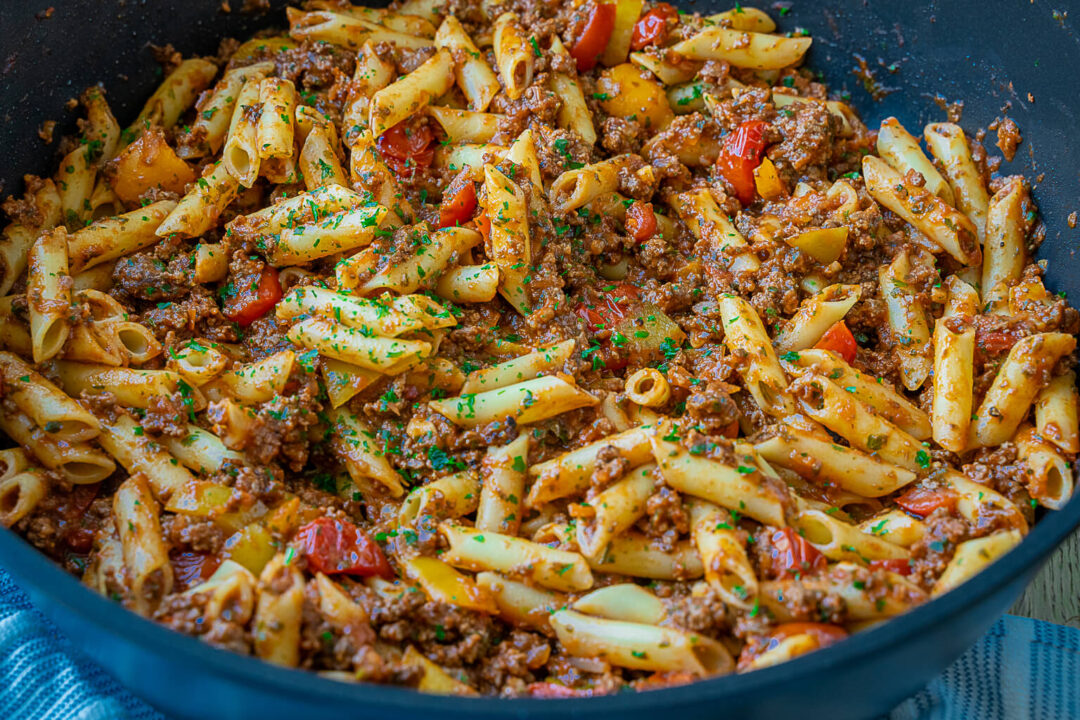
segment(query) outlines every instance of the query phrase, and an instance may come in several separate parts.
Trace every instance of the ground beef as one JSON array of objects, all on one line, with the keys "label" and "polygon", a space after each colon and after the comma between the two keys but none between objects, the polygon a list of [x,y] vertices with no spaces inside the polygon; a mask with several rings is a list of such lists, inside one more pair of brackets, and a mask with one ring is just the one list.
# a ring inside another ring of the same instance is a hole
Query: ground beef
[{"label": "ground beef", "polygon": [[145,432],[177,438],[184,437],[188,434],[186,427],[188,420],[188,411],[194,409],[190,398],[184,398],[181,393],[177,392],[167,395],[155,395],[150,399],[146,413],[142,418],[140,423]]},{"label": "ground beef", "polygon": [[646,535],[653,539],[658,547],[666,552],[673,552],[677,541],[680,535],[686,535],[690,529],[689,515],[684,508],[680,494],[666,485],[662,485],[646,501],[646,517],[639,523]]},{"label": "ground beef", "polygon": [[602,147],[613,155],[632,153],[638,153],[647,136],[645,128],[635,120],[631,120],[615,117],[608,117],[604,121],[600,130],[601,142]]},{"label": "ground beef", "polygon": [[925,589],[930,590],[955,553],[956,545],[969,537],[970,529],[966,522],[952,515],[944,508],[938,508],[923,520],[927,530],[925,536],[910,548],[911,580]]},{"label": "ground beef", "polygon": [[121,300],[160,301],[178,300],[187,296],[194,285],[192,277],[193,265],[191,255],[178,239],[168,238],[160,242],[152,249],[127,256],[117,263],[113,273],[113,286],[110,292]]},{"label": "ground beef", "polygon": [[1001,151],[1006,161],[1011,162],[1014,158],[1018,145],[1023,141],[1017,124],[1011,118],[1007,117],[997,119],[991,124],[990,129],[995,130],[997,135],[996,144]]},{"label": "ground beef", "polygon": [[179,514],[167,514],[162,517],[161,523],[164,537],[169,545],[175,547],[197,552],[212,553],[216,554],[221,551],[226,540],[232,533],[216,524],[213,520],[200,518],[194,516]]},{"label": "ground beef", "polygon": [[328,43],[304,41],[299,47],[282,51],[275,58],[276,74],[291,81],[300,88],[308,89],[329,87],[335,80],[334,69],[351,76],[355,62],[355,53],[340,46]]},{"label": "ground beef", "polygon": [[296,390],[261,404],[255,412],[252,426],[243,450],[254,463],[262,465],[276,460],[296,471],[301,470],[307,461],[309,442],[308,429],[317,423],[322,404],[317,400],[318,392],[317,384],[313,381],[304,383]]}]

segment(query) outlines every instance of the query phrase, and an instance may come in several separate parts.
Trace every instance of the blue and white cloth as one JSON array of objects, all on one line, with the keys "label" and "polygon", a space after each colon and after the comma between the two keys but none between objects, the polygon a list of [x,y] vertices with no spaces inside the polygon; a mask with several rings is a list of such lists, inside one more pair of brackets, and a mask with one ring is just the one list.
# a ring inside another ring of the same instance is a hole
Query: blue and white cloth
[{"label": "blue and white cloth", "polygon": [[[1005,616],[972,648],[927,687],[880,720],[1053,720],[1080,719],[1080,630],[1020,617]],[[88,659],[36,610],[7,573],[0,569],[0,704],[0,718],[16,720],[163,720],[167,719],[118,684],[112,677]]]}]

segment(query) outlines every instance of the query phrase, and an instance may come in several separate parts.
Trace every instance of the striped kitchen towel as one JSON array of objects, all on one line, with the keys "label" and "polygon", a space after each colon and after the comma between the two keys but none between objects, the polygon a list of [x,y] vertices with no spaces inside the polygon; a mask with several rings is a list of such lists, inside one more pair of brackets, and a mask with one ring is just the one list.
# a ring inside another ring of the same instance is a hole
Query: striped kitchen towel
[{"label": "striped kitchen towel", "polygon": [[[972,648],[922,691],[879,720],[1055,720],[1080,717],[1080,630],[1013,616],[1005,616]],[[0,717],[6,720],[168,720],[125,689],[66,640],[54,626],[38,612],[4,570],[0,569],[0,672]]]}]

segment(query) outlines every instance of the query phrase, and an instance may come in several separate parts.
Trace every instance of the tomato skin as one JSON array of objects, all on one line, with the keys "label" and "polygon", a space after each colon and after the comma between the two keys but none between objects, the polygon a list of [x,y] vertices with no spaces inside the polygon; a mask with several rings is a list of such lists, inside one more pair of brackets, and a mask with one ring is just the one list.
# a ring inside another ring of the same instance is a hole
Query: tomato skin
[{"label": "tomato skin", "polygon": [[266,265],[262,270],[254,287],[242,287],[238,289],[236,295],[227,299],[224,315],[243,327],[247,327],[270,311],[282,297],[282,291],[277,270]]},{"label": "tomato skin", "polygon": [[170,562],[173,568],[176,580],[180,587],[184,589],[196,586],[207,580],[221,564],[221,558],[209,553],[201,552],[172,552],[170,556]]},{"label": "tomato skin", "polygon": [[750,120],[741,123],[737,129],[726,138],[716,162],[717,171],[734,187],[736,197],[744,206],[751,204],[756,196],[756,185],[753,173],[760,163],[765,149],[764,132],[768,125],[765,121]]},{"label": "tomato skin", "polygon": [[772,535],[771,561],[772,569],[780,579],[794,574],[823,569],[827,566],[827,559],[793,528],[787,527],[775,531]]},{"label": "tomato skin", "polygon": [[636,200],[627,210],[626,217],[626,228],[629,234],[639,243],[645,242],[656,234],[658,224],[652,204]]},{"label": "tomato skin", "polygon": [[474,182],[467,180],[456,189],[452,183],[443,198],[440,208],[440,216],[439,227],[444,228],[462,224],[471,218],[477,206],[477,199]]},{"label": "tomato skin", "polygon": [[630,46],[632,51],[638,51],[651,45],[662,45],[666,41],[668,33],[668,18],[678,18],[678,12],[670,3],[660,2],[640,18],[633,27]]},{"label": "tomato skin", "polygon": [[478,230],[481,234],[486,244],[490,243],[490,239],[491,223],[485,211],[481,211],[474,219]]},{"label": "tomato skin", "polygon": [[321,517],[300,528],[295,536],[294,543],[307,558],[313,569],[329,575],[340,574],[367,576],[377,575],[387,579],[393,579],[393,573],[382,551],[371,538],[349,521]]},{"label": "tomato skin", "polygon": [[895,499],[896,504],[911,514],[924,518],[940,507],[945,508],[951,512],[955,511],[958,499],[955,493],[942,490],[933,490],[917,486],[911,488]]},{"label": "tomato skin", "polygon": [[571,56],[575,59],[578,72],[584,72],[593,69],[607,45],[614,27],[616,11],[614,3],[596,3],[591,9],[586,20],[583,32],[570,51]]},{"label": "tomato skin", "polygon": [[609,330],[626,318],[630,307],[638,301],[639,293],[636,287],[625,282],[618,282],[613,289],[604,293],[602,301],[591,307],[583,302],[577,305],[576,311],[589,325],[592,332],[605,329]]},{"label": "tomato skin", "polygon": [[858,346],[853,335],[842,319],[830,327],[814,347],[818,349],[826,349],[839,355],[849,364],[854,361],[857,353]]},{"label": "tomato skin", "polygon": [[873,570],[877,569],[889,571],[901,575],[906,576],[910,575],[912,569],[908,560],[904,558],[898,558],[894,559],[884,559],[874,560],[869,563],[869,568]]},{"label": "tomato skin", "polygon": [[419,124],[406,120],[390,128],[381,134],[375,144],[386,164],[396,174],[406,179],[410,179],[418,169],[429,167],[434,159],[435,147],[435,137],[430,125],[425,122]]}]

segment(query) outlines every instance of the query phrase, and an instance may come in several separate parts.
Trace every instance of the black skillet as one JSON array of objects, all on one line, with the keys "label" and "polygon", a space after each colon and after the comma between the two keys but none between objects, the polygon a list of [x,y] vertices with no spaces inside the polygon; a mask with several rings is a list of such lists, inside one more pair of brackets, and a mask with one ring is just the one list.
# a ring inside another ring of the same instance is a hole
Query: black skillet
[{"label": "black skillet", "polygon": [[[13,533],[0,531],[0,563],[16,577],[35,601],[77,644],[135,692],[172,715],[188,718],[396,718],[564,720],[567,716],[604,715],[643,719],[663,713],[672,718],[865,718],[884,712],[925,684],[971,644],[1011,605],[1051,552],[1080,522],[1080,497],[1059,512],[1048,514],[1015,550],[957,591],[841,644],[775,668],[661,691],[584,700],[507,700],[434,697],[391,687],[342,684],[224,652],[147,622],[81,586]],[[1080,274],[1073,263],[1080,231],[1068,227],[1067,215],[1080,209],[1079,81],[1075,73],[1080,64],[1079,10],[1074,2],[1035,0],[1000,2],[949,0],[921,4],[862,0],[796,0],[787,15],[769,7],[785,31],[805,27],[816,39],[808,60],[835,90],[850,90],[851,101],[871,126],[891,114],[913,129],[945,118],[944,102],[965,101],[961,124],[971,133],[1008,110],[1025,135],[1016,160],[1002,169],[1038,179],[1035,194],[1048,230],[1040,256],[1049,261],[1048,286],[1080,300]],[[75,119],[64,103],[90,84],[103,80],[121,123],[129,122],[160,79],[147,44],[171,44],[186,54],[213,54],[221,36],[245,37],[258,28],[284,24],[281,0],[268,15],[240,13],[243,0],[232,0],[233,12],[222,12],[222,0],[55,0],[51,13],[47,0],[0,2],[0,144],[6,155],[0,174],[4,194],[21,192],[22,173],[50,174],[56,166],[55,148],[42,143],[36,132],[44,119],[60,119],[56,137],[75,131]],[[683,8],[714,12],[730,8],[730,2],[684,3]],[[853,73],[861,57],[877,79],[866,83]],[[879,92],[875,101],[864,86]]]}]

